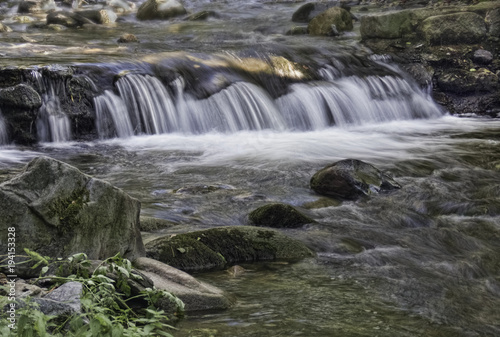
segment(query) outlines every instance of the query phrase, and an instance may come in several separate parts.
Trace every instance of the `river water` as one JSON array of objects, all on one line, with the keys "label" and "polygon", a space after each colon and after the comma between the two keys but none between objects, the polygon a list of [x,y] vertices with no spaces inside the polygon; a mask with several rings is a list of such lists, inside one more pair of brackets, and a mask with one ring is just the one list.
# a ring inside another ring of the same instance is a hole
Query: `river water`
[{"label": "river water", "polygon": [[[17,21],[11,9],[2,20],[16,30],[0,38],[2,65],[38,65],[57,64],[115,69],[114,75],[132,70],[94,100],[98,141],[74,142],[65,116],[49,89],[40,116],[40,143],[30,148],[10,145],[0,116],[0,181],[10,178],[35,156],[46,155],[70,163],[86,173],[111,182],[142,202],[142,214],[167,219],[177,224],[164,232],[171,233],[216,226],[248,224],[247,213],[269,202],[285,202],[298,208],[317,222],[285,233],[306,243],[318,256],[294,264],[281,261],[244,265],[246,272],[234,276],[225,271],[195,275],[227,291],[237,301],[232,310],[192,314],[179,323],[176,336],[455,336],[500,336],[500,121],[496,119],[450,116],[431,101],[428,88],[420,88],[383,55],[372,55],[357,43],[357,30],[338,39],[283,35],[291,27],[290,16],[300,4],[259,1],[244,2],[195,1],[186,3],[189,10],[218,10],[222,17],[204,22],[174,21],[140,22],[125,14],[117,25],[106,27],[87,27],[50,34]],[[318,196],[308,186],[314,172],[333,162],[348,158],[364,160],[393,176],[402,189],[355,201],[340,201]],[[227,66],[228,57],[251,62],[264,59],[267,64],[279,56],[317,70],[314,80],[293,79],[295,67],[283,84],[278,73],[268,80],[250,81],[237,69]],[[116,45],[116,38],[124,32],[137,34],[141,45]],[[164,80],[155,68],[176,70],[181,76]],[[200,96],[200,92],[222,79],[228,83]],[[182,72],[188,53],[190,73]],[[19,45],[20,37],[29,42]]]}]

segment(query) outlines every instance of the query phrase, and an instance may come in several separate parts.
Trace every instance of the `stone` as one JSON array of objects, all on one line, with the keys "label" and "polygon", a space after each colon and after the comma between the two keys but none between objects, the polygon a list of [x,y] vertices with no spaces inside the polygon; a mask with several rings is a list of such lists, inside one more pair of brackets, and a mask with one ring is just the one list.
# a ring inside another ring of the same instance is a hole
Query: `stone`
[{"label": "stone", "polygon": [[56,9],[57,7],[54,1],[55,0],[43,0],[41,1],[21,1],[19,4],[18,9],[18,13],[24,13],[37,14],[47,12],[47,11]]},{"label": "stone", "polygon": [[39,297],[45,294],[46,290],[43,289],[38,286],[31,284],[27,283],[24,279],[19,279],[15,281],[15,285],[16,297],[21,298],[32,297]]},{"label": "stone", "polygon": [[497,91],[499,87],[498,80],[498,76],[487,69],[481,68],[477,70],[475,69],[468,70],[470,71],[459,69],[447,69],[437,76],[438,87],[443,91],[458,94],[464,94],[486,92],[493,92]]},{"label": "stone", "polygon": [[308,30],[307,26],[294,26],[286,32],[286,35],[304,35],[308,34]]},{"label": "stone", "polygon": [[6,25],[5,25],[2,23],[0,23],[0,33],[5,33],[12,32],[12,29]]},{"label": "stone", "polygon": [[489,51],[483,49],[479,49],[474,52],[472,59],[475,63],[483,65],[487,65],[491,63],[493,60],[493,54]]},{"label": "stone", "polygon": [[176,225],[177,224],[168,220],[157,218],[145,216],[141,216],[140,219],[139,229],[142,231],[149,232],[153,231],[167,228],[172,227]]},{"label": "stone", "polygon": [[99,9],[101,10],[91,10],[79,11],[78,14],[83,17],[91,21],[96,24],[110,24],[115,22],[117,18],[117,15],[111,10],[103,9]]},{"label": "stone", "polygon": [[121,36],[120,37],[117,41],[119,43],[135,43],[139,42],[138,38],[133,34],[126,33]]},{"label": "stone", "polygon": [[0,106],[13,107],[23,109],[31,110],[38,109],[42,105],[42,101],[40,95],[30,86],[26,84],[19,84],[12,87],[0,89]]},{"label": "stone", "polygon": [[187,12],[182,4],[175,0],[147,0],[138,8],[137,15],[137,19],[142,20],[166,19],[171,18],[177,16],[186,14]]},{"label": "stone", "polygon": [[335,2],[329,2],[331,3],[325,2],[326,3],[320,2],[310,2],[312,3],[307,3],[298,8],[292,15],[292,21],[294,22],[309,23],[311,20],[313,18],[329,8],[336,6],[338,4]]},{"label": "stone", "polygon": [[134,266],[153,281],[155,288],[168,291],[176,296],[184,302],[186,312],[205,310],[228,309],[232,304],[232,302],[223,291],[204,282],[199,281],[190,275],[186,273],[161,262],[146,257],[142,257],[135,260]]},{"label": "stone", "polygon": [[433,45],[474,44],[480,43],[486,36],[486,25],[483,17],[475,13],[467,12],[463,13],[458,13],[443,15],[439,15],[426,18],[421,24],[419,29],[422,36],[428,44]]},{"label": "stone", "polygon": [[67,27],[79,27],[85,24],[95,24],[93,21],[80,15],[77,13],[68,12],[64,11],[58,11],[56,12],[51,12],[47,15],[46,19],[47,25],[61,25]]},{"label": "stone", "polygon": [[306,224],[315,222],[315,221],[301,213],[292,206],[280,203],[276,203],[263,206],[256,209],[249,214],[249,218],[252,223],[258,226],[263,226],[277,228],[296,228],[301,227]]},{"label": "stone", "polygon": [[81,312],[81,304],[80,300],[83,287],[81,283],[77,282],[67,282],[41,298],[35,298],[31,300],[39,305],[39,310],[46,315],[60,316],[67,317]]},{"label": "stone", "polygon": [[[17,244],[16,250],[20,252],[27,248],[44,256],[64,258],[76,253],[86,253],[89,259],[105,259],[119,253],[124,257],[132,260],[145,254],[144,248],[138,227],[140,207],[140,203],[119,189],[101,180],[90,177],[72,166],[48,157],[37,157],[28,164],[19,175],[10,180],[0,184],[0,230],[7,232],[7,228],[16,227]],[[21,278],[25,272],[28,276],[37,276],[37,270],[32,270],[28,266],[23,270],[20,265],[18,274]],[[7,247],[6,238],[0,238],[0,247]]]},{"label": "stone", "polygon": [[413,32],[414,28],[413,19],[413,12],[409,10],[402,10],[404,11],[399,11],[369,15],[361,17],[360,24],[360,32],[363,40],[375,38],[384,39],[393,39],[400,38],[405,35]]},{"label": "stone", "polygon": [[352,159],[346,159],[327,166],[316,173],[312,177],[310,183],[311,188],[319,194],[349,200],[354,200],[360,197],[383,191],[393,190],[402,187],[396,182],[373,166],[360,160]]},{"label": "stone", "polygon": [[320,35],[327,36],[336,35],[334,29],[331,28],[333,24],[337,32],[341,32],[348,31],[353,29],[352,17],[350,13],[346,10],[342,8],[338,7],[332,7],[321,13],[312,19],[309,23],[308,27],[308,31],[310,35]]},{"label": "stone", "polygon": [[500,38],[500,8],[499,8],[489,11],[486,15],[486,16],[485,20],[488,25],[489,29],[489,32],[490,36]]},{"label": "stone", "polygon": [[203,271],[217,269],[223,269],[226,265],[238,263],[280,259],[289,260],[296,260],[315,255],[302,243],[289,237],[275,230],[265,229],[249,226],[234,226],[230,227],[219,227],[198,231],[161,237],[147,243],[146,246],[147,256],[185,271]]},{"label": "stone", "polygon": [[219,18],[220,16],[219,14],[213,11],[208,11],[204,10],[206,11],[201,11],[188,16],[183,20],[190,21],[201,21],[206,20],[210,18]]}]

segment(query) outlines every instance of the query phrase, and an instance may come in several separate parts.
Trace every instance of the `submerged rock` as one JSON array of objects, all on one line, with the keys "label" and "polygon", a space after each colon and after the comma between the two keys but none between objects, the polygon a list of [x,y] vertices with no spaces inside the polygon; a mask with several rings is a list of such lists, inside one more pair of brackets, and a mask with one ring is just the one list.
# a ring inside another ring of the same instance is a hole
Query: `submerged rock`
[{"label": "submerged rock", "polygon": [[88,19],[94,23],[99,24],[108,24],[113,23],[116,21],[117,17],[116,12],[115,14],[112,10],[102,9],[100,10],[90,10],[80,11],[77,13],[83,17]]},{"label": "submerged rock", "polygon": [[[18,176],[0,185],[0,229],[7,234],[8,228],[16,228],[16,250],[22,252],[25,247],[42,255],[53,257],[66,257],[72,254],[82,252],[87,254],[89,259],[105,259],[119,252],[131,261],[145,253],[138,226],[140,207],[140,203],[119,189],[99,179],[95,179],[64,163],[47,157],[38,157],[31,161]],[[0,239],[0,246],[7,247],[6,237]],[[37,271],[26,268],[27,275],[35,274]],[[18,275],[23,276],[23,271],[19,266]]]},{"label": "submerged rock", "polygon": [[206,11],[201,11],[188,16],[183,20],[192,21],[201,21],[206,20],[209,18],[219,18],[220,16],[219,14],[214,11],[208,11],[204,10]]},{"label": "submerged rock", "polygon": [[353,28],[352,17],[350,13],[346,10],[342,8],[338,7],[332,7],[313,18],[310,22],[308,26],[308,31],[310,35],[324,35],[328,36],[332,35],[336,35],[340,32],[352,30]]},{"label": "submerged rock", "polygon": [[263,226],[277,228],[297,228],[309,223],[315,222],[314,220],[304,215],[291,206],[286,204],[276,203],[263,206],[256,209],[249,214],[249,218],[252,223],[258,226]]},{"label": "submerged rock", "polygon": [[147,257],[158,260],[185,271],[199,271],[224,268],[228,264],[266,260],[283,259],[300,259],[314,255],[305,245],[274,230],[245,226],[236,226],[234,227],[222,227],[159,238],[146,244]]},{"label": "submerged rock", "polygon": [[186,14],[187,12],[182,4],[175,0],[147,0],[138,8],[137,15],[137,19],[142,20],[166,19],[171,18],[177,16]]},{"label": "submerged rock", "polygon": [[351,159],[347,159],[335,163],[328,166],[315,173],[311,179],[310,184],[311,188],[319,194],[351,200],[357,199],[358,197],[386,190],[393,190],[402,187],[391,178],[373,166],[360,160]]},{"label": "submerged rock", "polygon": [[[142,257],[135,260],[134,266],[153,281],[154,285],[157,289],[165,290],[173,294],[183,301],[187,312],[203,310],[226,309],[230,307],[232,303],[222,290],[198,280],[186,273],[161,262],[146,257]],[[165,311],[165,304],[162,306]]]},{"label": "submerged rock", "polygon": [[126,33],[122,35],[121,35],[119,39],[116,41],[119,43],[134,43],[139,42],[138,38],[133,34]]},{"label": "submerged rock", "polygon": [[12,32],[12,29],[6,25],[5,25],[2,23],[0,23],[0,33],[3,33]]},{"label": "submerged rock", "polygon": [[312,2],[304,4],[300,7],[293,13],[292,17],[292,21],[295,22],[310,23],[311,19],[318,15],[322,12],[336,5],[336,2],[325,3],[321,2]]}]

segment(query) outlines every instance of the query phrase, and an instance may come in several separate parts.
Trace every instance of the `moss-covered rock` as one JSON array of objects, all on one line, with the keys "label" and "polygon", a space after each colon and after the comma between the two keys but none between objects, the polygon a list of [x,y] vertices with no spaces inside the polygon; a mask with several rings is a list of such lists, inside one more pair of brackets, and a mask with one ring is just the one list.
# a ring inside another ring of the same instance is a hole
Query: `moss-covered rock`
[{"label": "moss-covered rock", "polygon": [[176,225],[177,224],[168,220],[153,217],[145,216],[141,216],[140,219],[139,227],[140,231],[149,232],[167,228],[171,227]]},{"label": "moss-covered rock", "polygon": [[391,178],[370,164],[354,159],[347,159],[332,164],[315,173],[310,182],[311,188],[316,192],[323,195],[331,196],[343,199],[354,200],[361,196],[379,192],[385,190],[391,190],[400,188],[400,185]]},{"label": "moss-covered rock", "polygon": [[[86,253],[90,259],[104,259],[119,253],[132,260],[145,254],[144,248],[138,227],[140,203],[109,183],[96,179],[84,174],[72,166],[47,157],[38,157],[31,161],[19,175],[0,185],[0,229],[7,234],[8,228],[15,228],[16,236],[16,250],[21,253],[25,247],[42,255],[53,257],[64,257],[81,252]],[[7,247],[7,236],[0,238],[0,247]],[[20,268],[17,272],[21,276],[23,272]],[[31,276],[28,269],[26,275]]]},{"label": "moss-covered rock", "polygon": [[277,228],[297,228],[309,223],[315,222],[314,220],[306,216],[298,211],[293,207],[289,205],[280,203],[276,203],[263,206],[256,209],[249,214],[249,220],[254,224],[258,226],[263,226]]},{"label": "moss-covered rock", "polygon": [[338,7],[332,7],[321,13],[315,17],[311,20],[308,26],[308,31],[310,35],[324,35],[322,36],[336,35],[338,32],[349,31],[353,29],[352,17],[350,13],[346,10],[342,8]]},{"label": "moss-covered rock", "polygon": [[463,13],[457,13],[445,15],[439,15],[430,17],[424,20],[420,27],[420,33],[429,45],[445,45],[456,44],[479,43],[484,40],[487,31],[485,21],[483,17],[475,13],[467,12]]},{"label": "moss-covered rock", "polygon": [[312,252],[302,243],[276,231],[248,226],[236,226],[234,227],[221,227],[188,233],[168,236],[154,240],[146,244],[147,256],[186,271],[202,271],[214,269],[222,269],[225,265],[241,262],[249,262],[265,260],[286,259],[300,259],[306,257],[313,256]]},{"label": "moss-covered rock", "polygon": [[376,38],[385,39],[392,39],[399,38],[414,31],[414,18],[413,11],[409,10],[404,10],[400,11],[363,16],[360,21],[360,31],[362,39]]}]

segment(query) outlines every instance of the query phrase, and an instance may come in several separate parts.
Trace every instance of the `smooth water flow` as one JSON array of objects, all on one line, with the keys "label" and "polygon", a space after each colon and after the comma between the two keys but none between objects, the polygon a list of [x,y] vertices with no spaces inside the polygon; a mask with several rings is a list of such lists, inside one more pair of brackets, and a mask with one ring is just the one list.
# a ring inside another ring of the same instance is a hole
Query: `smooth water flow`
[{"label": "smooth water flow", "polygon": [[273,100],[273,94],[258,85],[243,81],[236,81],[205,99],[199,99],[185,91],[186,79],[179,77],[166,85],[152,75],[129,74],[123,76],[116,82],[117,94],[108,91],[95,99],[97,128],[101,138],[117,137],[127,137],[133,134],[159,134],[177,132],[192,134],[212,132],[234,133],[238,131],[265,130],[283,131],[288,130],[319,130],[334,126],[344,127],[391,121],[438,117],[443,114],[441,110],[425,92],[405,79],[394,75],[378,76],[338,76],[332,68],[322,68],[320,73],[324,80],[290,84],[286,93]]},{"label": "smooth water flow", "polygon": [[47,78],[34,69],[31,74],[35,81],[35,83],[41,93],[42,105],[39,110],[39,113],[36,125],[37,127],[37,132],[39,141],[44,142],[64,142],[72,139],[71,123],[69,118],[64,111],[61,106],[59,98],[60,94],[66,95],[64,83]]},{"label": "smooth water flow", "polygon": [[4,117],[3,116],[1,110],[0,111],[0,145],[3,145],[8,144],[9,139],[8,135],[7,128]]}]

